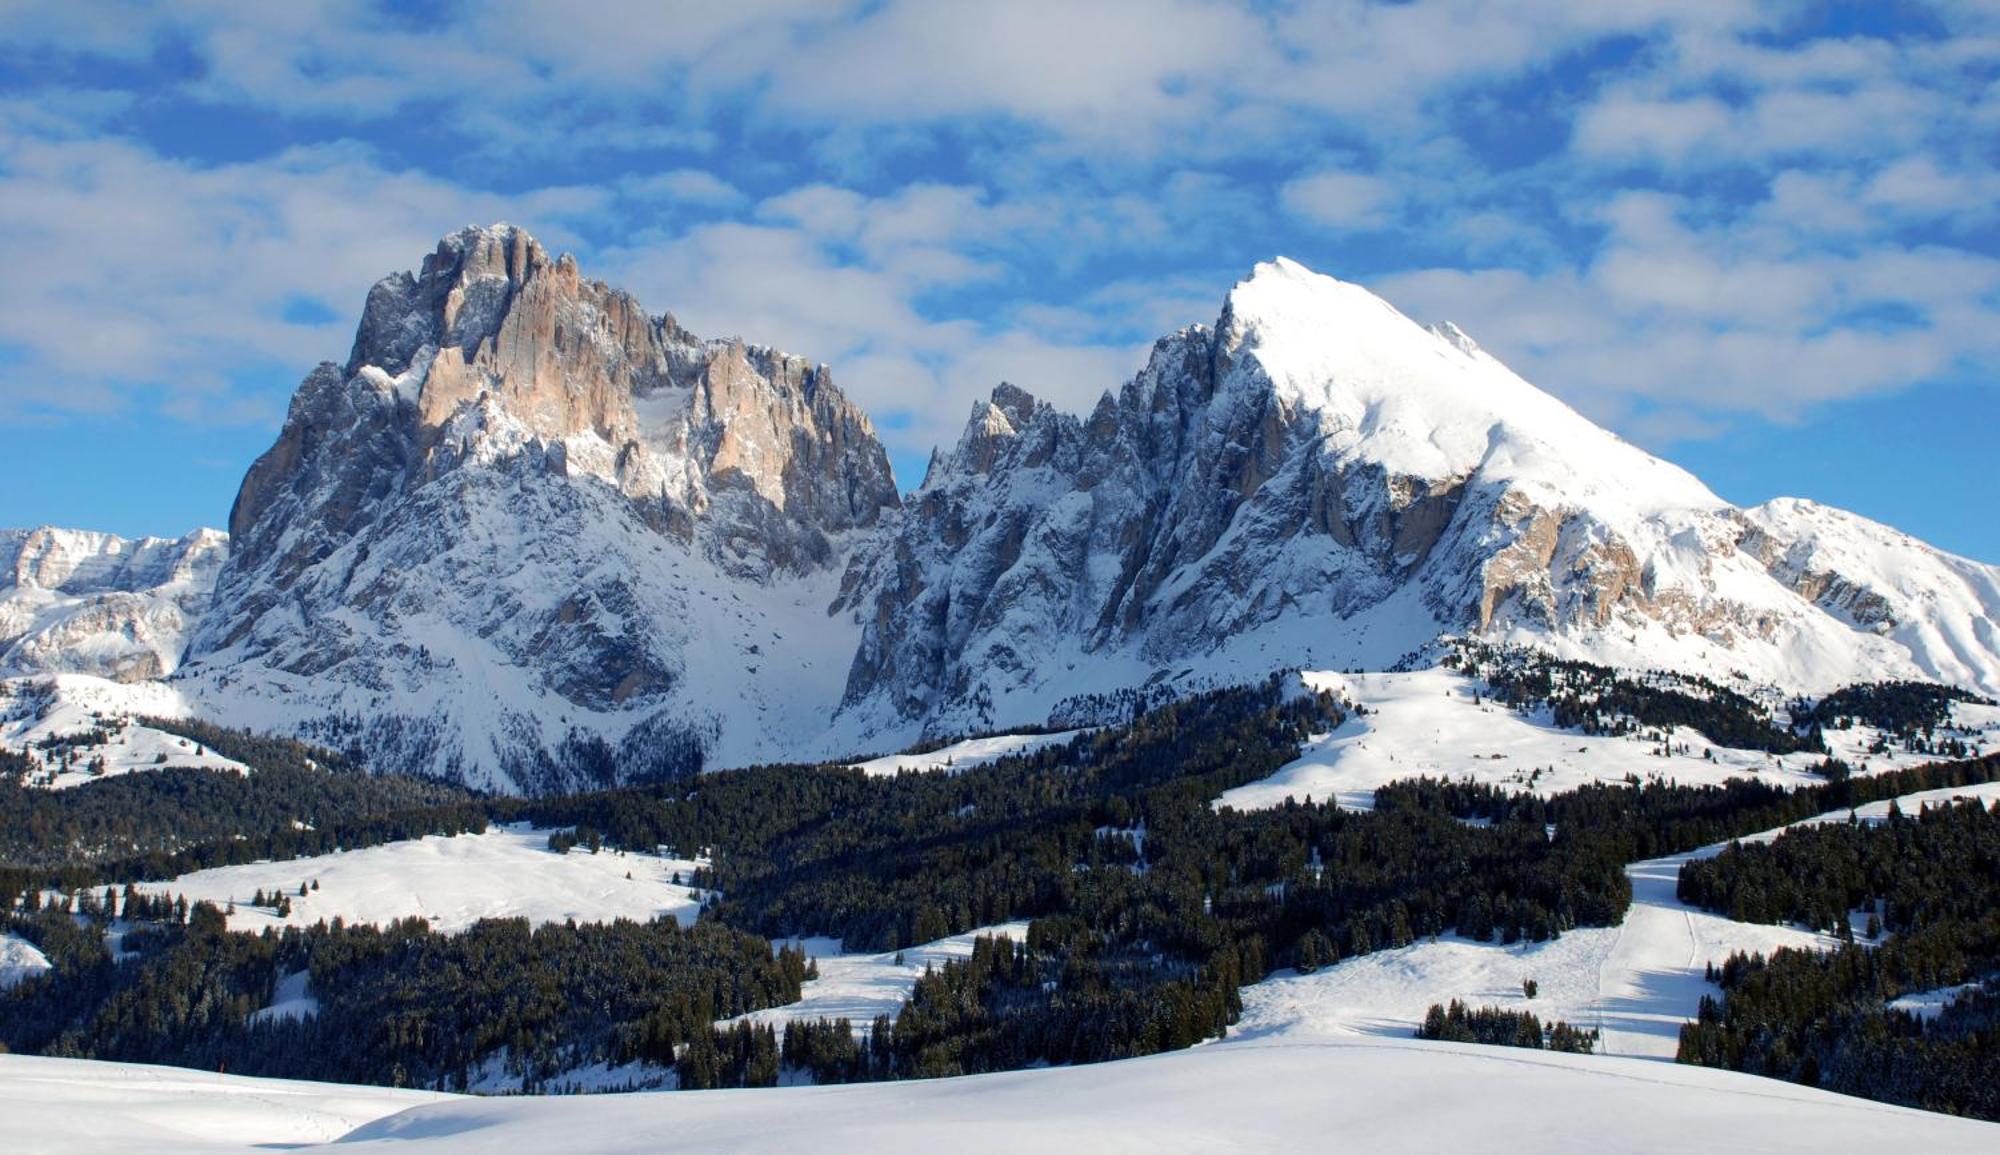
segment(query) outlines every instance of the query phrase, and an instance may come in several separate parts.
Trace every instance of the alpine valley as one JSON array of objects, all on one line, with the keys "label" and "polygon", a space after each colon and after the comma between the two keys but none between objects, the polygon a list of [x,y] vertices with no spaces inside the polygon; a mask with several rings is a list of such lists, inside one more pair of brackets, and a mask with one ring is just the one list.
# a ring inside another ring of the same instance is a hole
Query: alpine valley
[{"label": "alpine valley", "polygon": [[1277,258],[1228,290],[1215,321],[1160,338],[1135,376],[1077,415],[1002,382],[904,494],[873,424],[823,365],[744,340],[700,338],[506,224],[461,230],[369,291],[349,355],[309,372],[218,530],[169,541],[48,528],[0,533],[0,1144],[31,1151],[506,1150],[1296,1150],[2000,1150],[2000,572],[1851,514],[1793,498],[1741,509],[1518,377],[1452,324],[1421,326],[1366,290]]}]

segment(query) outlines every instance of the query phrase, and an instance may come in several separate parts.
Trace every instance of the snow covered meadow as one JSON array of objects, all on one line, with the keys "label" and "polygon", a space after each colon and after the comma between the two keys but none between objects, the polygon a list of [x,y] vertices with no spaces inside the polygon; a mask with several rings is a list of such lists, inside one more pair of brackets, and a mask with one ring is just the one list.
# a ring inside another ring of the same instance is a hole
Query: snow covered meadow
[{"label": "snow covered meadow", "polygon": [[181,716],[188,709],[178,693],[162,683],[119,683],[90,675],[65,674],[52,677],[12,679],[0,683],[0,748],[26,753],[41,769],[30,775],[28,783],[60,790],[100,779],[172,766],[248,773],[248,768],[193,741],[133,721],[136,716]]},{"label": "snow covered meadow", "polygon": [[[526,918],[533,922],[607,922],[620,917],[643,921],[669,913],[686,925],[699,913],[700,893],[684,884],[703,863],[694,859],[577,848],[561,854],[549,849],[549,830],[516,824],[452,837],[435,836],[314,857],[213,868],[142,886],[143,890],[231,907],[230,929],[242,931],[334,920],[382,925],[403,917],[422,917],[444,934],[462,930],[483,918]],[[260,891],[289,898],[290,912],[281,916],[272,905],[252,906],[251,899]]]},{"label": "snow covered meadow", "polygon": [[[1404,672],[1346,674],[1328,671],[1302,673],[1303,682],[1358,707],[1336,731],[1316,738],[1298,759],[1268,778],[1223,793],[1217,804],[1245,810],[1277,806],[1286,799],[1331,801],[1348,808],[1369,809],[1376,789],[1398,779],[1425,776],[1470,780],[1548,796],[1592,783],[1657,778],[1698,786],[1749,776],[1789,788],[1823,781],[1811,768],[1826,756],[1807,752],[1778,755],[1717,745],[1693,729],[1677,728],[1664,743],[1641,736],[1590,735],[1555,726],[1545,710],[1526,715],[1480,697],[1478,681],[1443,668]],[[1918,765],[1935,757],[1894,748],[1878,754],[1867,749],[1878,733],[1869,726],[1828,731],[1823,735],[1833,756],[1875,771]],[[2000,749],[2000,708],[1960,703],[1953,705],[1954,721],[1975,734],[1967,743],[1982,753]]]}]

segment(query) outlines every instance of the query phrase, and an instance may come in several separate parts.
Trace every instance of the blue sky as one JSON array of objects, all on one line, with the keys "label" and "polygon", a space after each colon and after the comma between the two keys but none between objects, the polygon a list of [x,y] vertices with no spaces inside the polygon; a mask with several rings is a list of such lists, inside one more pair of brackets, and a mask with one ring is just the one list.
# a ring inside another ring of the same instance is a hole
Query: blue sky
[{"label": "blue sky", "polygon": [[2000,5],[1979,0],[1851,4],[1686,0],[1236,4],[1191,0],[996,5],[770,0],[718,4],[45,4],[0,2],[0,525],[48,522],[154,534],[223,523],[243,468],[273,439],[293,386],[317,360],[344,358],[366,287],[465,223],[511,219],[704,336],[740,335],[818,359],[876,416],[907,486],[933,443],[954,439],[971,401],[1003,378],[1078,409],[1131,374],[1156,335],[1214,317],[1223,294],[1256,261],[1281,253],[1374,289],[1420,320],[1454,320],[1522,374],[1745,504],[1792,493],[1852,508],[1974,557],[2000,562],[2000,46]]}]

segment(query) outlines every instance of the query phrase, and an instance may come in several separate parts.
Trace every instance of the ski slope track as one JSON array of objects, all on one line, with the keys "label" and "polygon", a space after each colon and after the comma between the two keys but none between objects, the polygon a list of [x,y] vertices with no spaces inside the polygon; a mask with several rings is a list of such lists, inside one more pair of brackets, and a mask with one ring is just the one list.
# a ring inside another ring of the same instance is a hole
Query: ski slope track
[{"label": "ski slope track", "polygon": [[[1626,872],[1633,885],[1633,904],[1618,927],[1573,929],[1548,942],[1503,944],[1447,937],[1365,955],[1307,974],[1286,972],[1243,989],[1244,1013],[1234,1031],[1236,1037],[1305,1040],[1362,1036],[1406,1038],[1414,1034],[1429,1007],[1458,999],[1475,1006],[1498,1006],[1601,1031],[1602,1054],[1669,1060],[1676,1054],[1680,1026],[1695,1017],[1701,996],[1716,992],[1705,971],[1737,951],[1768,953],[1780,948],[1835,949],[1841,944],[1832,936],[1788,926],[1737,922],[1679,902],[1676,891],[1681,864],[1720,853],[1730,842],[1630,865]],[[1990,807],[2000,800],[2000,784],[1993,783],[1908,794],[1895,801],[1907,812],[1957,799],[1975,799]],[[1886,801],[1823,814],[1799,824],[1880,820],[1888,814]],[[1523,979],[1535,979],[1539,989],[1533,1000],[1524,996]],[[1769,841],[1782,828],[1736,841]]]}]

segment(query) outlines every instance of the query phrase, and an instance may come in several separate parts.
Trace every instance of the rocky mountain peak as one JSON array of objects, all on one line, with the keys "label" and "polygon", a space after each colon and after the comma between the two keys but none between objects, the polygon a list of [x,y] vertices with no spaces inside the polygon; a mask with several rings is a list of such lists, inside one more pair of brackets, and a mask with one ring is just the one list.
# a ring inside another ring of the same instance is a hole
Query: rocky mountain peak
[{"label": "rocky mountain peak", "polygon": [[[2000,656],[1977,624],[2000,595],[1997,571],[1928,551],[1898,534],[1792,504],[1737,511],[1684,471],[1634,447],[1513,373],[1453,324],[1424,328],[1365,289],[1282,258],[1259,265],[1227,294],[1214,327],[1189,326],[1156,342],[1144,368],[1082,420],[1047,409],[1011,386],[978,405],[956,449],[938,459],[892,535],[863,552],[850,585],[867,621],[843,709],[888,727],[918,722],[937,732],[1040,719],[1067,695],[1157,680],[1243,677],[1286,664],[1380,667],[1448,632],[1504,636],[1624,664],[1671,665],[1799,686],[1891,668],[1986,688],[2000,681]],[[1921,567],[1920,576],[1898,579],[1890,556]],[[1934,591],[1930,609],[1918,609],[1917,587]]]},{"label": "rocky mountain peak", "polygon": [[[321,367],[301,386],[280,441],[247,476],[230,524],[248,558],[263,550],[257,526],[285,521],[266,516],[317,462],[363,487],[418,486],[465,465],[535,460],[553,471],[602,480],[639,504],[646,519],[685,538],[716,501],[761,503],[796,532],[782,548],[734,558],[751,570],[823,565],[831,558],[822,535],[870,525],[899,499],[869,418],[835,389],[825,367],[738,340],[700,342],[669,316],[651,317],[631,295],[582,276],[572,256],[551,257],[531,235],[510,225],[462,229],[444,238],[415,273],[393,273],[371,288],[348,364]],[[343,526],[360,495],[348,494],[329,510]],[[325,451],[331,438],[360,453],[358,464]]]},{"label": "rocky mountain peak", "polygon": [[[734,737],[763,738],[750,721],[732,736],[720,716],[758,710],[793,662],[759,655],[839,642],[844,626],[824,624],[853,540],[900,504],[886,455],[867,416],[841,393],[825,366],[736,339],[702,341],[508,224],[448,234],[414,271],[386,276],[370,290],[347,364],[322,364],[301,383],[277,442],[247,473],[231,518],[237,542],[193,647],[195,679],[245,712],[275,711],[286,728],[310,727],[431,768],[528,788],[563,781],[638,729],[648,737],[634,764],[695,761]],[[697,704],[736,676],[714,679],[691,656],[774,671],[770,685],[736,686],[720,707]],[[806,607],[821,632],[770,625]],[[501,686],[514,687],[496,719],[490,697]],[[438,698],[422,718],[407,714],[418,697]]]},{"label": "rocky mountain peak", "polygon": [[[1792,500],[1741,510],[1527,382],[1450,324],[1424,328],[1367,291],[1282,259],[1260,265],[1226,295],[1216,321],[1162,336],[1138,372],[1079,417],[1005,382],[973,406],[958,442],[935,454],[914,500],[902,506],[873,427],[819,363],[739,340],[702,340],[504,224],[447,235],[419,267],[373,287],[347,364],[322,363],[301,383],[279,439],[243,480],[226,564],[216,542],[187,566],[136,563],[174,551],[35,534],[0,538],[0,664],[31,670],[50,652],[105,654],[112,677],[165,674],[217,563],[214,595],[175,680],[202,714],[357,749],[377,764],[532,791],[683,774],[706,765],[819,756],[1055,717],[1072,724],[1143,693],[1262,677],[1283,666],[1384,668],[1452,633],[1523,642],[1614,665],[1679,668],[1802,692],[1882,677],[1928,677],[2000,692],[2000,570],[1943,554],[1866,519]],[[145,571],[167,585],[139,590],[107,575]]]}]

